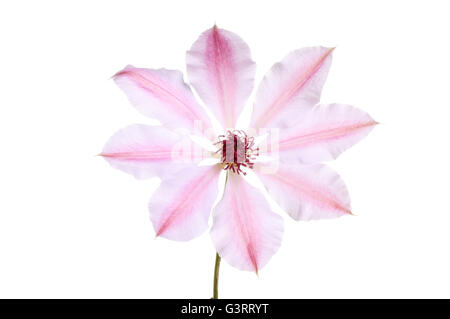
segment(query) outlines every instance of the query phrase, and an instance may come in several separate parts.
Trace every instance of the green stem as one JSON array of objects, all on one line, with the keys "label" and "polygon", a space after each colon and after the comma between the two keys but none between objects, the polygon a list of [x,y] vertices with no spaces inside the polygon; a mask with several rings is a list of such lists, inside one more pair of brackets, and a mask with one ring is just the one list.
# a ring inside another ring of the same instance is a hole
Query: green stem
[{"label": "green stem", "polygon": [[[213,298],[211,299],[218,299],[218,289],[219,273],[221,258],[217,252],[216,251],[215,266],[214,273],[213,292]],[[227,170],[226,174],[224,186],[224,192],[223,196],[224,196],[227,183],[228,179],[228,172]]]},{"label": "green stem", "polygon": [[214,272],[214,276],[213,299],[218,299],[218,290],[219,272],[221,258],[218,253],[216,253],[215,266]]}]

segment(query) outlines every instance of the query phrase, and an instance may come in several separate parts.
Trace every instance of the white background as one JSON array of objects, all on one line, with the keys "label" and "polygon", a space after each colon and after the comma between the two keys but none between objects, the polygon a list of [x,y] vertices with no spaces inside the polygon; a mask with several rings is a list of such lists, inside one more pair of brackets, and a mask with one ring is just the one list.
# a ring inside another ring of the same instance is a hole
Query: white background
[{"label": "white background", "polygon": [[65,297],[207,298],[211,297],[214,251],[208,233],[190,242],[180,243],[155,238],[148,216],[147,203],[160,180],[137,181],[133,177],[111,168],[98,154],[106,141],[116,130],[133,123],[156,123],[138,114],[109,77],[127,64],[152,68],[162,67],[185,70],[185,53],[201,32],[215,24],[238,33],[249,45],[257,65],[257,83],[272,64],[294,49],[311,45],[337,46],[322,101],[348,103],[363,109],[381,124],[364,140],[331,164],[345,180],[351,193],[353,210],[358,216],[315,222],[296,222],[285,216],[285,233],[281,249],[258,275],[239,271],[222,262],[219,296],[228,298],[399,297],[450,297],[449,121],[450,25],[446,1],[226,1],[4,1],[0,6],[0,187],[0,297]]}]

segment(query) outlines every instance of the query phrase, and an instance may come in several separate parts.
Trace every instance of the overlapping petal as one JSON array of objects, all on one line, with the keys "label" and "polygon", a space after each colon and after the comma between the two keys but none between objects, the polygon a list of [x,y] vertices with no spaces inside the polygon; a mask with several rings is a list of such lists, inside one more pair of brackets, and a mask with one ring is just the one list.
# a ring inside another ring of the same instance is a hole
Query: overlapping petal
[{"label": "overlapping petal", "polygon": [[296,220],[308,220],[333,218],[348,214],[351,214],[350,200],[348,192],[344,183],[337,173],[323,164],[313,164],[309,165],[293,164],[284,164],[279,167],[276,173],[266,170],[261,164],[256,166],[258,174],[269,194],[290,216]]},{"label": "overlapping petal", "polygon": [[223,258],[230,264],[238,269],[258,272],[269,260],[278,249],[281,243],[283,228],[283,223],[282,218],[273,212],[263,195],[259,190],[250,185],[240,176],[236,174],[230,173],[228,179],[223,198],[217,205],[214,210],[213,216],[214,216],[211,232],[212,239],[219,255]]},{"label": "overlapping petal", "polygon": [[188,132],[193,132],[195,128],[205,129],[211,126],[209,118],[204,110],[195,99],[189,87],[183,80],[183,76],[181,72],[175,70],[157,69],[159,70],[138,68],[128,66],[115,75],[114,79],[117,84],[126,94],[131,103],[141,112],[145,115],[157,119],[165,126],[176,129],[184,129]]},{"label": "overlapping petal", "polygon": [[325,82],[331,63],[331,58],[332,48],[318,47],[310,47],[297,50],[289,54],[280,62],[274,65],[266,75],[257,90],[250,128],[251,127],[256,129],[261,128],[282,128],[291,126],[298,122],[299,118],[313,106],[319,102],[322,88]]},{"label": "overlapping petal", "polygon": [[208,228],[208,220],[212,206],[217,197],[218,189],[218,178],[221,170],[217,165],[213,166],[190,167],[182,170],[169,178],[163,180],[160,186],[155,192],[149,204],[150,218],[152,222],[157,236],[164,237],[173,240],[180,241],[184,241],[192,239],[198,236]]},{"label": "overlapping petal", "polygon": [[191,83],[201,98],[220,122],[226,128],[233,128],[238,117],[253,87],[253,83],[255,70],[255,64],[251,59],[250,49],[247,45],[238,35],[215,26],[204,32],[187,53],[187,72]]},{"label": "overlapping petal", "polygon": [[200,161],[202,154],[197,152],[194,148],[188,137],[177,134],[161,126],[152,126],[135,124],[120,130],[109,139],[100,155],[104,157],[112,166],[125,172],[131,174],[140,179],[149,178],[155,176],[161,177],[175,172],[186,166],[191,166],[195,163]]},{"label": "overlapping petal", "polygon": [[[270,155],[279,156],[280,161],[289,162],[315,163],[337,158],[341,153],[365,137],[373,128],[377,123],[366,113],[358,109],[348,105],[342,104],[330,104],[328,105],[317,105],[301,119],[298,125],[284,130],[280,130],[278,143],[273,145],[266,150],[261,152],[266,152]],[[278,141],[271,141],[275,143]]]}]

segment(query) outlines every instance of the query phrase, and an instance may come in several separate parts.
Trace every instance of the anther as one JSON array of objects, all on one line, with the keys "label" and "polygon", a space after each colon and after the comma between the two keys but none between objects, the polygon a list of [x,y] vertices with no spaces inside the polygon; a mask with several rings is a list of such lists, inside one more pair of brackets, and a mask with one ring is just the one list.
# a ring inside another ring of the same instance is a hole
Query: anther
[{"label": "anther", "polygon": [[248,137],[244,131],[240,130],[232,130],[234,131],[229,131],[224,135],[219,136],[219,140],[216,144],[220,145],[220,146],[217,152],[221,154],[221,160],[224,170],[230,170],[235,173],[245,175],[246,173],[240,168],[245,167],[252,169],[254,164],[253,161],[259,153],[259,148],[255,148],[254,137]]}]

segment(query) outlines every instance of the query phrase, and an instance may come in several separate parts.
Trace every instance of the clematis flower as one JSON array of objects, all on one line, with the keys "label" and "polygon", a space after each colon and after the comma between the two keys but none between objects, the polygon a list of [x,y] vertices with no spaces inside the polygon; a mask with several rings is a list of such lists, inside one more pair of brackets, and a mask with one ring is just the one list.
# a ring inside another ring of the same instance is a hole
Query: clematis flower
[{"label": "clematis flower", "polygon": [[[191,84],[205,105],[222,125],[224,131],[210,142],[216,150],[210,153],[218,159],[215,165],[199,165],[203,157],[193,152],[177,152],[177,147],[200,127],[207,129],[213,127],[205,109],[197,102],[189,86],[185,83],[181,72],[167,69],[145,69],[128,66],[114,76],[114,80],[140,112],[160,121],[162,126],[133,125],[121,130],[111,137],[101,154],[112,166],[140,178],[159,177],[163,180],[149,203],[150,217],[157,236],[178,241],[191,240],[207,230],[211,210],[213,219],[210,235],[219,256],[238,269],[257,272],[264,267],[280,246],[283,232],[283,219],[273,211],[262,193],[243,178],[246,173],[252,171],[257,174],[267,191],[284,211],[296,220],[333,218],[351,214],[350,199],[346,186],[337,173],[319,162],[334,159],[341,153],[367,135],[376,123],[367,113],[345,104],[317,104],[331,64],[333,48],[309,47],[294,51],[270,69],[257,89],[250,126],[253,132],[263,129],[276,129],[278,139],[275,147],[259,148],[250,132],[234,129],[237,120],[253,88],[255,65],[251,58],[249,47],[240,37],[233,33],[215,26],[202,34],[187,53],[187,74]],[[212,208],[219,194],[219,174],[225,171],[227,175],[224,191],[218,204]],[[278,162],[276,171],[267,169],[268,161],[260,161],[264,156]]]}]

